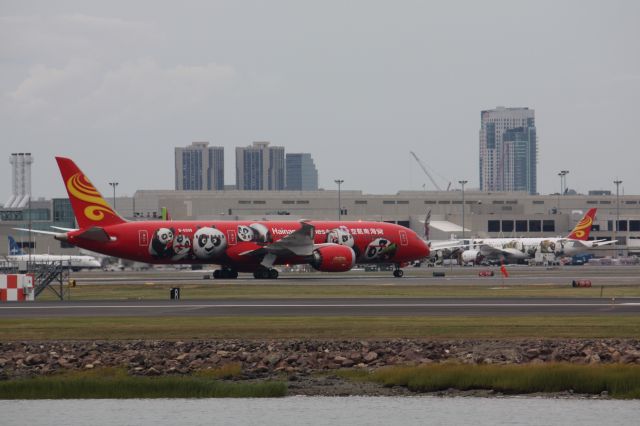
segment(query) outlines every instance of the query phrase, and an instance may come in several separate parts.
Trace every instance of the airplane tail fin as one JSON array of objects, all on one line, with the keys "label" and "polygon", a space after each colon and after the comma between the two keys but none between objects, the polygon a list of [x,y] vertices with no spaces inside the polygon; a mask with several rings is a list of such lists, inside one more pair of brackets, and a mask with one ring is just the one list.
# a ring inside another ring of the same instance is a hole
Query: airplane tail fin
[{"label": "airplane tail fin", "polygon": [[567,238],[569,239],[580,240],[584,241],[588,240],[595,216],[597,208],[591,208],[574,228]]},{"label": "airplane tail fin", "polygon": [[102,227],[127,222],[117,214],[89,180],[86,176],[71,159],[60,157],[56,157],[57,162],[66,188],[70,199],[74,214],[80,228],[83,229],[93,227]]},{"label": "airplane tail fin", "polygon": [[9,245],[9,255],[23,255],[24,253],[13,237],[9,235],[8,237]]},{"label": "airplane tail fin", "polygon": [[431,212],[431,208],[427,213],[425,217],[424,226],[424,230],[423,235],[425,240],[428,241],[430,240],[430,228]]}]

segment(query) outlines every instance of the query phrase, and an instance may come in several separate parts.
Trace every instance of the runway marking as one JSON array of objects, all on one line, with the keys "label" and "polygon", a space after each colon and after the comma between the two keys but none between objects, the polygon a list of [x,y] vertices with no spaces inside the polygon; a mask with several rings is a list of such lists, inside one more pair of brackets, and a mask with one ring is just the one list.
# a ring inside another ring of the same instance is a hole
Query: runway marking
[{"label": "runway marking", "polygon": [[31,309],[85,309],[89,308],[96,309],[146,309],[169,308],[282,308],[353,308],[363,307],[372,308],[397,307],[409,307],[413,308],[422,307],[428,308],[447,307],[562,307],[606,307],[614,305],[617,306],[640,306],[640,303],[612,303],[607,301],[600,303],[493,303],[489,304],[477,303],[456,304],[448,303],[444,303],[440,304],[436,303],[382,304],[203,304],[193,305],[189,304],[145,305],[77,305],[55,306],[6,306],[0,307],[0,310],[5,309],[30,310]]}]

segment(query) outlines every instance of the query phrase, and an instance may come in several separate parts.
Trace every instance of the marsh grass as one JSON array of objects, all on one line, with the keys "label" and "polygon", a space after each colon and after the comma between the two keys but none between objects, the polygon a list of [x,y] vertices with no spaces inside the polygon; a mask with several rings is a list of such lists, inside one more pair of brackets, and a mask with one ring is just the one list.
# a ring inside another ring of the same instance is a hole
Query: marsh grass
[{"label": "marsh grass", "polygon": [[523,316],[482,317],[464,316],[431,316],[409,317],[386,316],[372,317],[325,317],[303,316],[281,317],[147,317],[143,320],[139,317],[74,317],[52,318],[20,318],[0,319],[0,341],[100,340],[175,339],[263,339],[266,335],[270,338],[315,339],[452,338],[635,338],[640,334],[640,315],[544,316]]},{"label": "marsh grass", "polygon": [[348,373],[342,373],[344,377],[375,382],[388,386],[403,386],[415,392],[432,392],[450,389],[465,390],[492,390],[506,394],[549,393],[570,391],[586,394],[599,394],[606,390],[611,397],[623,399],[640,399],[640,366],[619,364],[603,365],[580,365],[561,363],[534,365],[480,365],[452,364],[446,363],[412,367],[392,367],[382,368],[370,373],[359,371]]},{"label": "marsh grass", "polygon": [[4,381],[0,381],[0,399],[89,399],[158,398],[188,398],[251,397],[281,397],[287,394],[287,385],[282,382],[234,383],[224,382],[200,375],[192,376],[137,377],[128,375],[124,369],[106,368],[91,371],[73,372],[49,376]]}]

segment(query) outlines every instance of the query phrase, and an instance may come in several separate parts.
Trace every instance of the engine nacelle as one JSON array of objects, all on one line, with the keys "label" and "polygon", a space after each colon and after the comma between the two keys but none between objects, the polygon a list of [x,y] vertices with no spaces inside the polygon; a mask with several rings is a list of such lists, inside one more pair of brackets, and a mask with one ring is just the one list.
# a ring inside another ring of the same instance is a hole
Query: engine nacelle
[{"label": "engine nacelle", "polygon": [[313,252],[312,259],[310,263],[312,267],[319,271],[328,272],[345,272],[351,270],[355,264],[356,257],[354,250],[345,245],[331,244],[317,249]]},{"label": "engine nacelle", "polygon": [[477,250],[467,250],[462,253],[461,258],[463,264],[469,263],[473,263],[476,264],[480,263],[483,258],[482,254]]}]

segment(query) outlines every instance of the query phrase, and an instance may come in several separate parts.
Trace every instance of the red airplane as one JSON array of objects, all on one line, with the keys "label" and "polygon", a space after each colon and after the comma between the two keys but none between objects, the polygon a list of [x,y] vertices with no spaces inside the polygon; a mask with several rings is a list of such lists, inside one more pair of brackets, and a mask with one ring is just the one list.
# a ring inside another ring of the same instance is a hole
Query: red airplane
[{"label": "red airplane", "polygon": [[56,238],[82,248],[110,256],[154,264],[221,264],[221,269],[214,271],[214,278],[237,278],[239,272],[252,272],[257,279],[276,279],[279,272],[272,266],[286,264],[309,264],[319,271],[332,272],[346,272],[356,264],[394,264],[394,277],[403,277],[402,266],[412,261],[422,259],[429,255],[429,247],[414,231],[398,225],[381,222],[355,221],[217,221],[206,220],[186,221],[126,221],[115,212],[72,160],[60,157],[56,158],[80,230],[57,228],[67,232],[33,231],[52,235]]}]

